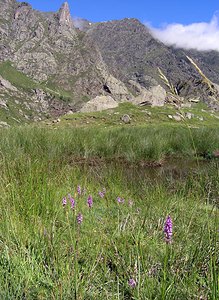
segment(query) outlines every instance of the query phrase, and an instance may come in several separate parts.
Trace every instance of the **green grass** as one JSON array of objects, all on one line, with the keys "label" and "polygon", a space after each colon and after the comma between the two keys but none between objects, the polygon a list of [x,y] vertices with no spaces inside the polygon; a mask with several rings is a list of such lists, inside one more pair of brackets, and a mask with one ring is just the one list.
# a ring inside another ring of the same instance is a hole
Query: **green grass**
[{"label": "green grass", "polygon": [[30,78],[26,75],[15,68],[10,61],[7,61],[0,64],[0,74],[3,78],[7,80],[13,85],[19,89],[21,88],[22,89],[26,91],[30,91],[33,89],[39,88],[44,90],[45,91],[50,93],[50,94],[60,98],[60,100],[66,101],[70,101],[72,97],[72,93],[68,91],[66,91],[52,83],[53,82],[48,82],[40,83]]},{"label": "green grass", "polygon": [[52,82],[52,77],[51,79],[42,83],[42,88],[53,95],[57,97],[57,96],[63,101],[64,101],[68,102],[72,100],[73,96],[71,91],[67,91],[63,89],[62,89]]},{"label": "green grass", "polygon": [[157,160],[161,160],[171,156],[178,157],[188,157],[192,159],[212,152],[219,149],[219,132],[218,128],[209,128],[205,127],[189,129],[180,125],[177,126],[163,125],[158,125],[148,126],[101,128],[68,128],[63,127],[55,128],[44,128],[30,127],[12,128],[6,131],[0,131],[1,144],[0,149],[3,153],[13,153],[13,148],[16,153],[21,151],[32,157],[38,158],[39,154],[47,160],[64,160],[68,162],[76,157],[80,159],[89,159],[98,158],[96,159],[119,160],[133,162]]},{"label": "green grass", "polygon": [[[167,129],[159,133],[159,129],[137,128],[106,130],[66,129],[48,130],[27,127],[0,131],[0,288],[0,299],[143,299],[218,299],[218,243],[219,215],[217,207],[219,184],[218,163],[213,161],[206,170],[197,168],[186,176],[176,176],[175,171],[163,173],[158,177],[152,178],[141,168],[115,162],[104,162],[89,166],[90,161],[86,159],[82,165],[76,156],[88,158],[98,155],[114,158],[123,154],[128,158],[133,151],[135,159],[142,159],[145,147],[142,138],[155,138],[156,144]],[[168,214],[173,218],[173,242],[169,245],[164,244],[163,225]],[[61,199],[69,193],[76,199],[76,209],[72,210],[69,203],[63,208]],[[87,208],[87,196],[92,194],[94,203],[92,209]],[[85,195],[78,196],[76,191],[79,184],[86,189]],[[83,214],[83,223],[79,226],[76,221],[76,217],[79,212]],[[131,288],[127,283],[131,277],[137,282],[136,288]],[[106,187],[106,194],[103,199],[98,196],[98,192]],[[117,196],[125,198],[125,203],[117,203]],[[179,134],[185,136],[184,128]],[[133,205],[128,205],[131,198]]]},{"label": "green grass", "polygon": [[0,64],[0,75],[5,79],[9,81],[10,81],[10,83],[18,88],[21,88],[25,90],[30,90],[39,87],[39,84],[27,76],[23,73],[18,71],[17,69],[12,66],[10,61],[7,61]]},{"label": "green grass", "polygon": [[[39,117],[43,119],[47,119],[48,113],[42,112],[37,109],[37,103],[30,103],[34,93],[34,89],[40,89],[49,94],[51,99],[52,98],[56,97],[56,101],[60,101],[60,104],[64,102],[71,102],[75,101],[74,96],[72,93],[56,86],[56,85],[51,83],[52,78],[49,82],[42,83],[33,80],[23,73],[19,71],[14,67],[10,61],[7,61],[0,64],[0,74],[4,79],[9,81],[12,85],[19,90],[11,92],[11,91],[7,89],[2,89],[2,93],[1,98],[7,101],[7,109],[0,107],[0,121],[3,121],[10,125],[16,125],[29,123],[32,121],[33,123],[34,116]],[[31,105],[29,109],[25,104],[25,102]],[[25,118],[25,115],[30,118],[29,119]]]},{"label": "green grass", "polygon": [[[142,107],[137,106],[130,103],[120,103],[118,107],[114,109],[109,109],[104,111],[87,113],[75,113],[71,115],[66,115],[61,118],[61,123],[57,126],[62,127],[97,127],[99,128],[120,127],[124,125],[120,118],[125,114],[128,114],[131,118],[131,123],[126,125],[126,127],[147,126],[147,125],[151,126],[156,125],[164,126],[169,125],[173,127],[181,125],[187,127],[204,127],[202,126],[218,127],[218,123],[219,113],[211,113],[204,105],[200,104],[196,104],[189,108],[183,108],[180,110],[175,109],[173,106],[155,107],[146,106]],[[179,122],[169,119],[167,115],[175,115],[180,113],[184,116],[188,111],[194,115],[191,120],[187,119],[188,118],[183,119]],[[200,118],[204,118],[201,122]]]},{"label": "green grass", "polygon": [[[215,117],[197,108],[197,112],[205,116],[204,121],[194,120],[179,123],[168,119],[166,115],[175,113],[174,108],[141,108],[128,104],[122,104],[116,110],[95,113],[64,116],[59,124],[21,127],[0,130],[0,299],[62,299],[89,300],[104,299],[151,300],[218,299],[219,265],[219,201],[219,167],[217,159],[207,161],[200,157],[219,149],[219,131]],[[173,219],[173,244],[165,244],[163,226],[168,214]],[[61,200],[70,194],[76,199],[75,211],[70,208],[70,201],[64,208]],[[127,112],[132,116],[132,123],[127,125],[121,124],[120,117]],[[148,168],[146,162],[160,161],[164,166],[160,168]],[[93,198],[93,206],[90,210],[87,205],[87,199],[90,194]],[[81,197],[77,193],[77,185],[87,189]],[[77,216],[80,212],[84,217],[81,225],[77,224]],[[131,288],[128,283],[131,278],[135,280],[137,287]],[[107,190],[103,199],[98,194],[103,188]],[[124,203],[118,203],[117,196],[125,199]]]}]

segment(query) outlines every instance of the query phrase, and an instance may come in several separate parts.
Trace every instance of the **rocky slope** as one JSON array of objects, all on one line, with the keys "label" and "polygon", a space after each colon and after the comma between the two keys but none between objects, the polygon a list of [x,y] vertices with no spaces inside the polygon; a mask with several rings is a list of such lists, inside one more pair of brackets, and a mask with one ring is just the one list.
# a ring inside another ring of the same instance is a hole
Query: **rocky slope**
[{"label": "rocky slope", "polygon": [[[185,83],[193,81],[193,86],[196,87],[200,78],[198,73],[186,57],[187,55],[193,57],[207,76],[216,83],[219,83],[219,52],[207,52],[189,51],[168,47],[155,39],[153,37],[148,29],[136,19],[126,19],[122,20],[96,24],[86,33],[90,38],[95,41],[101,53],[105,63],[109,66],[110,72],[115,75],[129,86],[133,91],[133,80],[147,89],[152,85],[163,84],[159,76],[157,69],[159,67],[175,87],[185,85],[185,89],[181,88],[179,91],[183,96],[188,97],[194,96],[194,91],[188,87]],[[200,96],[202,93],[195,93],[195,96]]]},{"label": "rocky slope", "polygon": [[[154,105],[163,105],[166,98],[166,88],[158,73],[157,68],[159,67],[178,90],[179,94],[185,98],[198,97],[212,105],[208,89],[203,90],[199,74],[187,59],[186,55],[192,56],[209,78],[216,83],[219,83],[219,52],[202,53],[193,51],[178,50],[166,46],[152,37],[149,30],[136,19],[129,19],[93,24],[85,20],[72,20],[67,1],[63,5],[57,13],[46,13],[34,10],[28,3],[11,0],[0,0],[0,73],[1,77],[0,86],[0,111],[4,110],[21,112],[17,119],[22,120],[21,115],[28,120],[43,118],[47,115],[58,115],[70,110],[79,110],[87,102],[98,96],[109,96],[117,102],[126,101],[131,101],[135,103],[148,102]],[[22,84],[15,78],[20,77],[24,78]],[[14,109],[10,110],[7,106],[9,104]],[[21,72],[17,77],[16,72]],[[25,106],[25,102],[31,105]]]}]

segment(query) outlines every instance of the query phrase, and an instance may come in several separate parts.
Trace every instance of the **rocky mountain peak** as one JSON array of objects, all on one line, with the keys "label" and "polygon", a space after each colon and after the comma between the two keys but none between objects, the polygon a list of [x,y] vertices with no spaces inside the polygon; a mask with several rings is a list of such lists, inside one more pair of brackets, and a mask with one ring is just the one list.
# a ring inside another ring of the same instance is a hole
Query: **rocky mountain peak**
[{"label": "rocky mountain peak", "polygon": [[20,2],[22,3],[18,3],[18,6],[15,12],[14,17],[15,20],[19,18],[21,16],[26,14],[32,9],[31,5],[26,2]]},{"label": "rocky mountain peak", "polygon": [[[72,19],[68,3],[64,2],[60,9],[56,12],[46,13],[35,10],[26,2],[19,2],[15,0],[0,0],[0,74],[4,80],[0,80],[0,102],[4,96],[4,103],[11,100],[12,91],[15,102],[17,98],[26,103],[32,102],[34,110],[35,101],[41,100],[41,92],[37,92],[37,97],[31,88],[23,97],[23,82],[22,87],[14,85],[21,94],[9,87],[10,77],[4,77],[4,69],[8,70],[7,74],[12,73],[14,78],[20,77],[18,71],[22,71],[27,88],[31,79],[42,82],[41,86],[47,98],[47,92],[52,94],[43,103],[48,103],[48,111],[52,111],[50,104],[54,102],[54,111],[56,111],[56,103],[62,103],[58,106],[63,111],[71,109],[78,110],[86,102],[94,99],[102,101],[98,96],[110,97],[117,101],[130,101],[137,104],[142,103],[150,103],[154,105],[162,105],[167,96],[165,91],[169,92],[159,75],[158,67],[176,89],[181,98],[202,100],[213,107],[214,103],[210,96],[212,92],[205,87],[205,93],[199,83],[203,80],[186,57],[187,55],[192,58],[211,81],[219,84],[219,52],[207,53],[174,48],[166,46],[154,38],[148,29],[139,20],[131,18],[94,23],[81,19]],[[36,86],[34,81],[30,85]],[[57,87],[57,91],[50,88]]]},{"label": "rocky mountain peak", "polygon": [[70,10],[68,2],[64,2],[60,9],[58,14],[59,18],[59,24],[62,25],[68,25],[72,24],[72,19],[70,14]]},{"label": "rocky mountain peak", "polygon": [[15,4],[16,2],[16,0],[1,0],[1,2],[3,2],[5,4]]}]

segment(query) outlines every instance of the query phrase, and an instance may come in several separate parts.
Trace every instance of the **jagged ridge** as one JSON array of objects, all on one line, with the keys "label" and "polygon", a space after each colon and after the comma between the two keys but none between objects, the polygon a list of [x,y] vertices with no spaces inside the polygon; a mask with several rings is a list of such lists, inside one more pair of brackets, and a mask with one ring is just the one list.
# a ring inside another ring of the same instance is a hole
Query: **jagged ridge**
[{"label": "jagged ridge", "polygon": [[[199,97],[210,105],[209,96],[209,91],[203,91],[199,83],[200,79],[199,75],[186,58],[186,55],[192,56],[200,65],[204,72],[213,81],[219,84],[219,54],[215,52],[207,53],[200,53],[196,51],[189,51],[179,50],[169,47],[154,39],[149,30],[136,19],[128,19],[94,24],[84,21],[83,25],[80,30],[76,28],[71,17],[68,2],[64,3],[57,13],[45,13],[35,10],[26,2],[19,3],[14,0],[0,0],[1,7],[0,14],[0,37],[2,41],[0,48],[0,62],[10,61],[15,68],[39,83],[47,94],[48,99],[58,101],[64,96],[58,90],[63,90],[67,93],[68,103],[63,104],[57,114],[62,113],[66,110],[77,110],[88,100],[101,95],[110,96],[117,101],[131,101],[138,103],[148,101],[154,104],[163,105],[166,95],[163,83],[158,74],[157,67],[161,68],[166,75],[176,87],[181,95],[186,98],[193,97]],[[3,95],[7,101],[6,91],[4,90]],[[27,97],[31,97],[31,92]]]}]

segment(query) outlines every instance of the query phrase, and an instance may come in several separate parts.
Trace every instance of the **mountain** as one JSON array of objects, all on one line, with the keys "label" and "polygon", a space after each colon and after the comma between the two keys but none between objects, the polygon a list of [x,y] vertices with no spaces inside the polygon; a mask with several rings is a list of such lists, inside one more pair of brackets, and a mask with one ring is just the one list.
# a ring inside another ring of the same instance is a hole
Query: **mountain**
[{"label": "mountain", "polygon": [[215,83],[219,83],[219,52],[209,52],[187,51],[181,49],[176,49],[167,46],[154,38],[149,29],[135,19],[128,19],[98,23],[92,23],[84,19],[72,20],[67,2],[63,3],[58,12],[45,13],[35,10],[26,2],[18,2],[14,0],[0,0],[0,101],[0,115],[8,119],[13,118],[18,122],[34,120],[38,120],[52,115],[57,116],[70,110],[75,111],[80,109],[85,103],[98,96],[110,96],[116,101],[131,101],[135,103],[148,102],[158,106],[163,104],[168,90],[158,72],[158,66],[174,86],[178,89],[178,93],[186,99],[193,97],[199,98],[216,108],[215,101],[211,101],[211,92],[206,86],[203,93],[203,85],[199,74],[186,57],[187,55],[193,58],[207,77]]},{"label": "mountain", "polygon": [[[149,88],[152,83],[164,85],[158,73],[157,67],[161,69],[174,86],[185,86],[177,91],[185,97],[200,97],[204,100],[207,95],[203,92],[202,87],[198,86],[200,81],[200,75],[197,71],[191,64],[186,56],[193,57],[204,72],[206,76],[210,78],[214,83],[219,83],[219,53],[215,51],[207,52],[189,51],[181,49],[176,49],[167,46],[154,38],[148,28],[135,19],[126,19],[122,20],[96,24],[86,33],[97,45],[100,51],[104,61],[108,66],[111,73],[122,81],[132,90],[133,82],[138,82],[142,87]],[[194,89],[192,89],[191,84],[186,84],[192,81]],[[197,87],[202,90],[197,93]],[[191,88],[188,90],[188,85]]]}]

